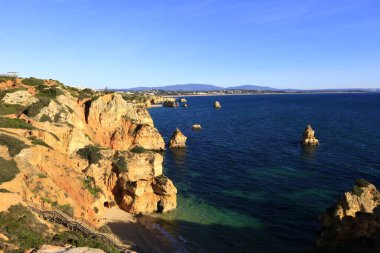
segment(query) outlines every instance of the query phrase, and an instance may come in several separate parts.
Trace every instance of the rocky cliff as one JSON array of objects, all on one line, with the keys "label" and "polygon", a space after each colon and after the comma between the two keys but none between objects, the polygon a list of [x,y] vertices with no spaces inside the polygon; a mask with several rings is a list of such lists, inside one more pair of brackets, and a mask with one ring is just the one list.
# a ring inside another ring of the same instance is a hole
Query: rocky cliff
[{"label": "rocky cliff", "polygon": [[337,203],[326,211],[320,218],[322,225],[322,233],[320,238],[317,242],[318,249],[322,252],[380,252],[380,194],[374,185],[363,179],[357,179],[355,185],[351,191],[345,193]]},{"label": "rocky cliff", "polygon": [[1,209],[6,209],[10,204],[32,202],[40,206],[69,209],[76,216],[80,216],[94,223],[110,207],[117,204],[123,209],[132,213],[146,213],[158,211],[167,211],[176,208],[176,189],[171,180],[163,175],[162,167],[163,157],[161,151],[165,149],[165,144],[143,103],[135,103],[122,94],[115,93],[107,94],[87,89],[78,89],[65,86],[57,81],[31,78],[25,79],[11,79],[0,82],[0,172],[6,171],[5,164],[9,164],[13,169],[13,174],[7,177],[0,176],[0,189]]}]

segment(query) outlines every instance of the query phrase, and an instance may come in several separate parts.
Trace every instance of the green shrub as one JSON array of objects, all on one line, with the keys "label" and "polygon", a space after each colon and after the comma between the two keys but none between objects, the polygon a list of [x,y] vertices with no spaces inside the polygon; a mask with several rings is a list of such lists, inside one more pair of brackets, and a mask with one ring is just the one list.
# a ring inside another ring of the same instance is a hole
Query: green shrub
[{"label": "green shrub", "polygon": [[87,160],[90,163],[88,164],[93,164],[98,163],[101,158],[101,154],[99,153],[100,149],[98,146],[90,145],[87,146],[77,151],[77,152],[82,158]]},{"label": "green shrub", "polygon": [[56,208],[59,210],[68,215],[72,217],[74,216],[74,209],[70,204],[66,204],[64,205],[60,205]]},{"label": "green shrub", "polygon": [[57,207],[58,206],[58,202],[56,201],[54,201],[48,198],[42,198],[42,199],[44,202],[49,204],[53,207]]},{"label": "green shrub", "polygon": [[35,78],[34,77],[30,77],[30,78],[23,79],[22,82],[23,84],[31,86],[35,86],[44,85],[44,80]]},{"label": "green shrub", "polygon": [[52,122],[52,120],[48,115],[44,114],[43,114],[40,119],[39,121],[42,122]]},{"label": "green shrub", "polygon": [[355,185],[353,189],[353,193],[357,196],[360,197],[363,192],[363,191],[359,186]]},{"label": "green shrub", "polygon": [[40,174],[37,174],[38,178],[47,178],[47,175],[42,173],[38,173]]},{"label": "green shrub", "polygon": [[39,139],[33,139],[31,142],[32,144],[37,145],[43,146],[49,148],[49,149],[53,149],[52,147],[47,144],[43,141]]},{"label": "green shrub", "polygon": [[99,232],[104,233],[112,234],[112,231],[108,225],[105,225],[101,226],[98,230]]},{"label": "green shrub", "polygon": [[65,94],[63,92],[63,91],[55,87],[53,87],[48,89],[42,90],[38,93],[38,97],[54,99],[58,96]]},{"label": "green shrub", "polygon": [[28,147],[26,144],[18,139],[8,135],[0,134],[0,145],[7,146],[9,154],[9,155],[13,157],[21,152],[21,150]]},{"label": "green shrub", "polygon": [[90,192],[95,198],[97,198],[99,197],[99,193],[103,193],[102,189],[96,186],[95,183],[94,178],[90,177],[88,177],[83,180],[83,184],[84,188]]},{"label": "green shrub", "polygon": [[39,91],[42,91],[47,88],[49,88],[49,86],[42,84],[43,85],[39,85],[35,88]]},{"label": "green shrub", "polygon": [[6,189],[0,188],[0,193],[12,193],[12,192]]},{"label": "green shrub", "polygon": [[150,151],[142,147],[138,146],[137,146],[135,147],[129,151],[131,151],[131,152],[139,154],[148,152]]},{"label": "green shrub", "polygon": [[24,106],[17,104],[7,104],[1,103],[0,106],[0,115],[7,115],[14,114],[18,115],[18,114],[22,113],[25,108]]},{"label": "green shrub", "polygon": [[125,159],[126,158],[122,156],[122,157],[117,158],[116,163],[115,161],[112,165],[115,172],[120,173],[128,172],[128,165]]},{"label": "green shrub", "polygon": [[70,107],[66,105],[66,107],[70,113],[74,113],[74,110]]},{"label": "green shrub", "polygon": [[36,128],[25,122],[24,121],[17,118],[11,119],[12,118],[8,118],[0,117],[0,128],[11,128],[26,129],[31,130]]},{"label": "green shrub", "polygon": [[366,187],[371,184],[366,180],[361,178],[357,178],[359,179],[356,179],[356,185],[360,187]]},{"label": "green shrub", "polygon": [[47,106],[50,104],[51,99],[47,98],[40,98],[39,101],[29,106],[23,113],[26,115],[30,117],[33,117],[39,114],[42,108],[46,107]]},{"label": "green shrub", "polygon": [[27,208],[20,205],[17,205],[9,207],[8,212],[0,212],[0,233],[6,235],[9,239],[9,243],[16,245],[18,247],[17,252],[23,252],[28,249],[35,248],[39,248],[48,238],[47,232],[49,229],[46,225],[38,221],[37,219]]},{"label": "green shrub", "polygon": [[96,92],[90,89],[86,88],[87,89],[80,90],[79,93],[79,99],[81,100],[87,98],[92,98],[96,93]]},{"label": "green shrub", "polygon": [[120,253],[120,251],[115,248],[112,247],[105,244],[98,239],[89,237],[85,237],[79,233],[66,231],[61,233],[57,234],[53,237],[52,244],[59,245],[70,244],[74,246],[75,247],[84,247],[97,248],[101,249],[106,252],[111,253]]}]

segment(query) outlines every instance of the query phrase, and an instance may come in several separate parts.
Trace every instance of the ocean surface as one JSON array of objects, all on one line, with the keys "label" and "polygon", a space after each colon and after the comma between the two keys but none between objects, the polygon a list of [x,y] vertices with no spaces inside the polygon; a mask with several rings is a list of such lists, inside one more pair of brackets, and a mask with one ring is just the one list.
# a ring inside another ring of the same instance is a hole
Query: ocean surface
[{"label": "ocean surface", "polygon": [[[172,212],[155,216],[155,222],[171,236],[182,243],[175,251],[180,252],[302,252],[310,248],[319,236],[320,226],[318,217],[325,209],[334,204],[345,191],[351,190],[357,177],[364,178],[380,187],[380,94],[302,94],[298,95],[266,95],[199,97],[187,97],[189,108],[153,108],[149,110],[155,124],[167,144],[176,126],[188,137],[186,149],[170,150],[165,151],[164,172],[178,188],[178,209]],[[301,147],[300,140],[306,124],[311,124],[321,144],[316,147]],[[202,124],[202,131],[192,131],[191,126],[197,123]],[[222,106],[220,110],[212,108],[215,100],[220,101]]]}]

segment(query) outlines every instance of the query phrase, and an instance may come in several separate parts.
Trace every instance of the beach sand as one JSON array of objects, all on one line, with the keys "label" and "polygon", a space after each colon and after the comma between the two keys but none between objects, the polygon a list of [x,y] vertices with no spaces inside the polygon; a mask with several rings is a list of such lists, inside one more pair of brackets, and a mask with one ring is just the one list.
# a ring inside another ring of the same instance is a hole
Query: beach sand
[{"label": "beach sand", "polygon": [[142,216],[137,218],[133,215],[123,211],[118,208],[112,208],[104,214],[103,213],[99,227],[105,224],[109,226],[113,233],[117,236],[126,244],[131,244],[131,241],[136,247],[138,252],[153,253],[182,252],[187,252],[180,249],[185,247],[178,246],[182,243],[178,241],[159,226],[153,222],[153,219],[147,216]]}]

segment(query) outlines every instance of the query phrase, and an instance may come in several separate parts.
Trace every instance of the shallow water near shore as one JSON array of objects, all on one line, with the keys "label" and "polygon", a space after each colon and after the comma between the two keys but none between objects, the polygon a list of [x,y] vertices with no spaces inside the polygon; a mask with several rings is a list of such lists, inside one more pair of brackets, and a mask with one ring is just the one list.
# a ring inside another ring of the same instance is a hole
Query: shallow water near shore
[{"label": "shallow water near shore", "polygon": [[[189,108],[151,108],[150,113],[156,126],[167,143],[176,126],[188,137],[186,149],[165,151],[164,172],[178,188],[178,209],[172,212],[154,216],[153,221],[175,238],[185,244],[185,248],[177,248],[179,252],[301,252],[311,247],[319,235],[318,215],[335,202],[344,192],[351,189],[356,178],[362,177],[380,187],[380,94],[324,94],[194,97],[187,97]],[[304,148],[298,143],[306,124],[311,124],[321,145]],[[215,100],[221,101],[222,109],[215,109],[211,106]],[[202,125],[202,131],[192,131],[191,126],[198,123]]]}]

